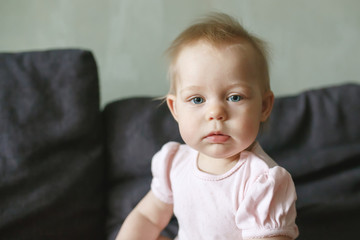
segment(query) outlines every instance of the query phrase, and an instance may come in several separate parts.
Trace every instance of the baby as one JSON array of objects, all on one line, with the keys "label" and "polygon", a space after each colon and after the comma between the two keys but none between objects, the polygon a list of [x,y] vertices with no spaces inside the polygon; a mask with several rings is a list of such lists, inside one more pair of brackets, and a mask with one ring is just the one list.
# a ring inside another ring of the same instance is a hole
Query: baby
[{"label": "baby", "polygon": [[124,240],[147,239],[165,239],[159,234],[166,226],[174,213],[179,222],[179,231],[176,239],[182,240],[219,239],[229,240],[242,239],[270,239],[274,240],[295,239],[298,235],[298,229],[295,223],[296,213],[295,205],[296,195],[294,184],[288,172],[276,164],[262,149],[256,140],[261,124],[267,120],[271,112],[274,100],[274,96],[270,88],[268,67],[264,42],[248,33],[237,21],[224,14],[215,14],[190,27],[175,39],[168,51],[171,60],[169,70],[171,87],[166,99],[169,108],[179,127],[180,133],[186,145],[173,142],[168,143],[153,157],[152,166],[153,178],[150,191],[140,202],[126,219],[117,237]]}]

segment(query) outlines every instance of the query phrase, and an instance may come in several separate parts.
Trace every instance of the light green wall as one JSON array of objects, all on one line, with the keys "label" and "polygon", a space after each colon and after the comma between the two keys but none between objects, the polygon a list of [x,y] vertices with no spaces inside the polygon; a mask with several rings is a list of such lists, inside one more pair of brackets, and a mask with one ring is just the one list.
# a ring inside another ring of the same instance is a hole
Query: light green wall
[{"label": "light green wall", "polygon": [[146,95],[155,96],[164,95],[167,91],[165,59],[162,54],[174,37],[195,19],[211,11],[222,11],[230,14],[239,19],[251,31],[265,39],[270,43],[272,51],[271,71],[272,87],[277,96],[297,93],[305,89],[342,83],[351,81],[360,83],[360,1],[354,0],[180,0],[0,0],[0,51],[16,52],[26,50],[73,47],[79,47],[92,50],[98,62],[101,84],[102,104],[124,97]]}]

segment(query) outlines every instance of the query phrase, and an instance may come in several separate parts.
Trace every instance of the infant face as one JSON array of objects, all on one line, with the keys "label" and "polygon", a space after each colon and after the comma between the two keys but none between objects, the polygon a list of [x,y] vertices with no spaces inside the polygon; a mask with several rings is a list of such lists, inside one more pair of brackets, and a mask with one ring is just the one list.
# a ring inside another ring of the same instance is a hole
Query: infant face
[{"label": "infant face", "polygon": [[187,144],[206,156],[213,158],[219,158],[226,159],[237,158],[241,151],[245,150],[251,146],[257,136],[261,122],[265,121],[269,114],[264,114],[264,92],[261,69],[257,61],[256,51],[248,43],[215,47],[205,41],[199,41],[194,44],[185,47],[180,53],[175,64],[176,74],[176,94],[168,96],[168,105],[179,125],[180,132],[183,139]]}]

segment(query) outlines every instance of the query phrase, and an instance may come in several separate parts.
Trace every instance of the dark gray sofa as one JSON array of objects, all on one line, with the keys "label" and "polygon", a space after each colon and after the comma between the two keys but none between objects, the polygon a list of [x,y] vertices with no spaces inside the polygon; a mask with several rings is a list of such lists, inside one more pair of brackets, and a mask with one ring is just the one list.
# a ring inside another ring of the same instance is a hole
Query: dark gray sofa
[{"label": "dark gray sofa", "polygon": [[[140,97],[120,100],[110,103],[102,110],[99,105],[99,86],[96,62],[90,51],[76,49],[44,51],[0,54],[0,239],[68,239],[114,239],[123,220],[136,203],[149,189],[151,178],[150,165],[152,156],[167,141],[181,141],[176,125],[165,105],[149,97]],[[310,90],[294,96],[276,98],[274,109],[268,124],[263,130],[258,139],[267,153],[291,173],[297,188],[298,198],[297,204],[300,233],[299,239],[309,240],[358,238],[357,228],[359,224],[360,208],[360,86],[356,84],[346,84],[314,90]],[[173,237],[178,229],[175,217],[164,233]]]}]

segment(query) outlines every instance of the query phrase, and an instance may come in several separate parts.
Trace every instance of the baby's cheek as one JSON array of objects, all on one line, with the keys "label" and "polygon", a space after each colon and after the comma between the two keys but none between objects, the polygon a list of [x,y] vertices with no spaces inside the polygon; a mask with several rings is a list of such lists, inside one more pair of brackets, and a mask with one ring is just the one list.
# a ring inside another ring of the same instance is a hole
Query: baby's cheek
[{"label": "baby's cheek", "polygon": [[252,137],[257,135],[259,130],[260,124],[260,122],[258,118],[248,118],[238,121],[237,126],[239,130],[239,134],[244,137]]},{"label": "baby's cheek", "polygon": [[191,140],[191,136],[194,130],[192,125],[186,124],[182,123],[184,124],[179,124],[179,128],[180,134],[182,138],[185,142],[187,142]]}]

